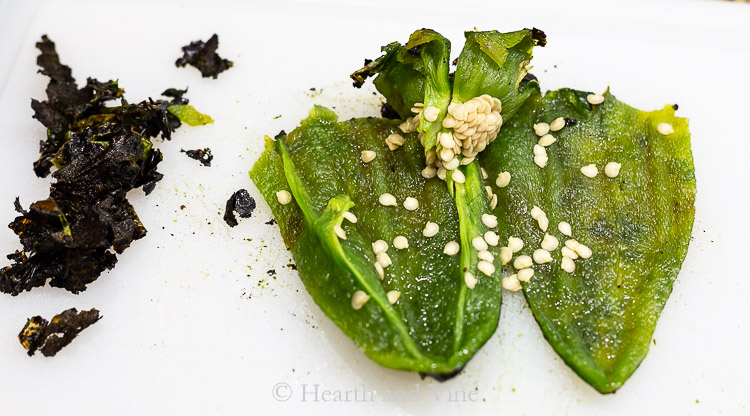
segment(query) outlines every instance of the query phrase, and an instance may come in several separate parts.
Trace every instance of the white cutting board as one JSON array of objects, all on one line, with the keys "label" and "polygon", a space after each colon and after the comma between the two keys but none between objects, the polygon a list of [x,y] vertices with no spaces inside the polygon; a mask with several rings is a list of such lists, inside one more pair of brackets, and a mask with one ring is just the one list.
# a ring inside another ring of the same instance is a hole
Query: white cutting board
[{"label": "white cutting board", "polygon": [[[47,287],[13,297],[0,294],[0,413],[92,415],[113,414],[352,414],[486,413],[491,414],[747,414],[750,393],[748,271],[748,163],[750,132],[747,123],[750,57],[750,5],[715,2],[639,3],[634,1],[588,5],[577,1],[492,3],[383,1],[358,4],[343,2],[166,2],[0,2],[0,225],[13,220],[12,198],[19,195],[24,206],[46,197],[49,180],[37,179],[30,168],[46,131],[31,117],[30,98],[43,99],[47,78],[37,74],[35,42],[46,32],[57,44],[60,55],[82,84],[88,75],[103,80],[118,78],[130,102],[156,96],[167,87],[189,87],[188,97],[197,108],[216,119],[212,126],[180,128],[171,142],[156,142],[166,157],[159,170],[166,175],[149,197],[134,191],[130,197],[149,233],[119,257],[119,264],[79,295]],[[369,360],[324,316],[302,287],[275,225],[266,225],[271,213],[246,174],[263,149],[263,136],[294,128],[314,103],[334,107],[342,118],[377,115],[380,100],[370,84],[361,90],[351,88],[347,76],[388,41],[405,41],[414,29],[431,26],[453,40],[455,56],[463,44],[462,30],[477,28],[509,31],[534,26],[547,31],[549,46],[535,49],[534,70],[546,90],[565,86],[601,92],[609,85],[616,97],[645,110],[677,102],[679,115],[690,118],[698,188],[695,225],[689,253],[659,322],[650,354],[623,388],[614,395],[601,396],[570,371],[544,340],[520,293],[506,294],[498,331],[457,378],[444,383],[382,368]],[[47,318],[70,307],[100,309],[104,317],[54,358],[27,357],[15,337],[28,317],[39,314]],[[220,53],[236,65],[216,80],[200,78],[197,69],[173,67],[182,45],[220,34]],[[244,187],[259,201],[254,215],[232,230],[220,218],[228,195]],[[205,169],[178,149],[213,148],[214,166]],[[10,253],[19,246],[14,233],[0,227],[0,254]]]}]

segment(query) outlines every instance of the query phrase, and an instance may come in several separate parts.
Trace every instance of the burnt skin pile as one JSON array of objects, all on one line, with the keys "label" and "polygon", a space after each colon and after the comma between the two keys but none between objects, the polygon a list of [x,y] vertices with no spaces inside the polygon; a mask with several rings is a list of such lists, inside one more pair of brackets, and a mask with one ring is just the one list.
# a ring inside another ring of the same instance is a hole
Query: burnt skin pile
[{"label": "burnt skin pile", "polygon": [[[82,291],[104,271],[112,268],[117,261],[116,254],[122,253],[135,240],[142,238],[147,232],[127,198],[128,191],[139,187],[148,195],[163,176],[156,170],[163,154],[153,147],[152,139],[159,135],[166,140],[182,124],[179,114],[173,114],[169,107],[177,106],[193,115],[197,113],[183,96],[184,90],[168,89],[162,94],[169,99],[130,104],[123,97],[124,92],[115,81],[100,82],[89,77],[84,87],[78,88],[70,67],[61,63],[53,42],[44,35],[36,47],[41,51],[37,61],[41,73],[50,78],[45,101],[31,100],[35,118],[47,128],[47,138],[40,143],[40,157],[34,164],[34,170],[38,177],[47,177],[55,166],[49,198],[31,203],[29,210],[24,210],[17,198],[14,206],[20,215],[8,226],[18,235],[23,248],[7,256],[13,263],[0,271],[0,291],[14,296],[46,283],[76,293]],[[119,105],[106,105],[118,99]]]}]

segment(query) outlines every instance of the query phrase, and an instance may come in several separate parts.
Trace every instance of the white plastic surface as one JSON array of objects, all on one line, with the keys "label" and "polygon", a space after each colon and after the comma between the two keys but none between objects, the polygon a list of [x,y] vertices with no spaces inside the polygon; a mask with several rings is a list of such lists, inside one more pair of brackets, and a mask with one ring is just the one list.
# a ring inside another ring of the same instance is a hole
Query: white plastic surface
[{"label": "white plastic surface", "polygon": [[[0,6],[0,222],[3,226],[15,217],[11,203],[18,194],[24,206],[46,197],[49,180],[37,179],[31,168],[45,131],[31,116],[30,98],[43,99],[47,78],[37,74],[35,42],[46,32],[57,44],[59,54],[81,83],[87,76],[119,79],[130,102],[156,96],[167,87],[189,87],[190,102],[216,119],[214,125],[181,128],[170,142],[156,141],[165,156],[159,170],[166,175],[149,198],[136,190],[130,197],[149,233],[119,257],[119,264],[79,295],[45,287],[14,297],[0,294],[0,414],[130,415],[135,414],[472,414],[747,414],[750,394],[748,236],[750,130],[748,126],[750,5],[684,1],[673,3],[609,2],[591,5],[580,2],[434,2],[324,2],[318,5],[300,2],[3,2]],[[600,92],[610,86],[617,98],[644,110],[678,102],[678,115],[690,118],[698,188],[695,228],[688,256],[657,327],[652,351],[618,394],[601,396],[574,374],[545,342],[520,293],[505,296],[498,331],[458,377],[444,383],[380,367],[369,360],[322,313],[302,287],[275,225],[266,225],[271,213],[246,174],[263,149],[263,136],[294,128],[314,103],[334,107],[342,119],[377,114],[380,101],[370,83],[362,90],[351,89],[348,75],[389,41],[404,41],[415,28],[432,27],[452,39],[455,56],[462,46],[462,30],[474,28],[512,30],[534,26],[548,33],[549,46],[535,50],[534,70],[546,90],[565,86]],[[49,317],[69,307],[101,309],[104,318],[54,358],[27,357],[15,337],[30,315]],[[236,66],[215,79],[201,79],[196,69],[173,67],[183,44],[219,33],[221,55],[234,61]],[[247,188],[259,203],[255,213],[232,230],[221,219],[227,197],[238,188]],[[209,146],[214,152],[213,166],[207,169],[178,151]],[[19,246],[14,233],[0,227],[0,254],[10,253]]]}]

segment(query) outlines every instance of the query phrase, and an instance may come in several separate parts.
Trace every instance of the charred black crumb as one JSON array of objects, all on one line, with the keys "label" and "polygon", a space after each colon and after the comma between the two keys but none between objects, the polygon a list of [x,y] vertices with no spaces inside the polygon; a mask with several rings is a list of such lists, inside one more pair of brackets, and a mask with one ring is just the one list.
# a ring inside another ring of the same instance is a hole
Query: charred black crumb
[{"label": "charred black crumb", "polygon": [[53,317],[49,322],[40,316],[31,317],[18,335],[19,341],[26,350],[29,356],[33,356],[38,349],[46,357],[55,356],[60,350],[72,342],[80,332],[101,319],[98,309],[78,312],[75,308],[71,308]]},{"label": "charred black crumb", "polygon": [[372,63],[373,61],[373,60],[365,58],[364,61],[364,66],[366,66]]},{"label": "charred black crumb", "polygon": [[290,263],[286,266],[292,269],[293,270],[297,270],[297,268],[296,264],[292,263]]},{"label": "charred black crumb", "polygon": [[532,39],[535,40],[537,45],[542,47],[546,46],[547,42],[546,35],[542,30],[536,28],[532,28],[531,33],[532,35]]},{"label": "charred black crumb", "polygon": [[185,205],[181,205],[180,208],[180,210],[182,210],[186,209],[186,206]]},{"label": "charred black crumb", "polygon": [[407,52],[414,55],[420,55],[421,51],[423,45],[418,45],[408,49]]},{"label": "charred black crumb", "polygon": [[[146,236],[146,230],[127,198],[129,190],[140,188],[148,195],[163,176],[157,169],[163,154],[153,147],[152,139],[160,135],[169,140],[172,132],[181,126],[180,120],[168,111],[169,106],[189,102],[183,96],[186,91],[172,88],[164,92],[171,100],[149,100],[131,104],[123,98],[124,90],[114,81],[101,82],[89,77],[85,86],[79,89],[69,67],[61,63],[54,44],[46,35],[36,45],[41,52],[37,60],[41,73],[49,77],[46,101],[32,100],[33,116],[47,128],[47,139],[41,142],[39,158],[34,165],[34,172],[44,178],[55,167],[49,198],[32,203],[28,211],[20,209],[20,201],[15,204],[19,214],[9,226],[19,237],[22,248],[7,256],[13,263],[0,270],[0,291],[13,295],[48,284],[76,293],[83,291],[105,271],[115,266],[119,255],[134,241]],[[120,100],[120,106],[104,105],[112,100]]]},{"label": "charred black crumb", "polygon": [[458,66],[457,65],[458,58],[456,58],[452,61],[452,65],[454,66]]},{"label": "charred black crumb", "polygon": [[249,194],[246,189],[241,189],[237,191],[227,200],[226,205],[225,213],[223,217],[224,221],[231,227],[235,227],[238,223],[234,213],[235,211],[242,218],[247,218],[251,217],[252,213],[256,206],[256,202]]},{"label": "charred black crumb", "polygon": [[314,87],[312,87],[308,90],[315,92],[316,90],[316,88]]},{"label": "charred black crumb", "polygon": [[579,122],[575,119],[565,118],[565,126],[567,127],[574,126]]},{"label": "charred black crumb", "polygon": [[182,47],[184,54],[181,58],[177,59],[175,63],[176,67],[183,67],[189,64],[199,70],[203,77],[212,77],[216,79],[220,73],[225,71],[233,66],[233,62],[226,59],[222,59],[216,52],[218,45],[218,34],[213,34],[207,42],[199,41],[195,41],[186,46]]},{"label": "charred black crumb", "polygon": [[386,102],[383,102],[381,106],[381,111],[380,109],[381,115],[382,117],[388,119],[400,119],[400,118],[399,114],[395,111],[391,105]]},{"label": "charred black crumb", "polygon": [[272,219],[264,223],[267,225],[272,225],[277,224],[276,220],[274,219],[276,218],[272,218]]},{"label": "charred black crumb", "polygon": [[527,73],[523,78],[522,81],[525,82],[538,81],[537,77],[531,73]]},{"label": "charred black crumb", "polygon": [[675,111],[677,111],[679,108],[678,104],[673,104],[673,106],[672,106]]},{"label": "charred black crumb", "polygon": [[269,276],[275,276],[276,274],[276,273],[275,269],[270,269],[266,271]]},{"label": "charred black crumb", "polygon": [[179,151],[185,153],[189,157],[200,162],[204,166],[210,167],[213,156],[210,148],[200,149],[188,150],[186,151],[182,149]]}]

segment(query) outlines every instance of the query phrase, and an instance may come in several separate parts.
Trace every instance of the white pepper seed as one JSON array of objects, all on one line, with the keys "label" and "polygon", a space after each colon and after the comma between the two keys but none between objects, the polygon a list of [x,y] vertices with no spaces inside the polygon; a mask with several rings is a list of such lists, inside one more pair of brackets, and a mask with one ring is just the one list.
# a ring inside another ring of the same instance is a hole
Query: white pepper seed
[{"label": "white pepper seed", "polygon": [[445,180],[447,176],[447,171],[444,167],[440,167],[439,169],[438,167],[437,174],[438,178],[442,180]]},{"label": "white pepper seed", "polygon": [[575,263],[572,258],[567,257],[563,257],[561,263],[561,269],[565,271],[570,274],[574,272],[575,270]]},{"label": "white pepper seed", "polygon": [[538,221],[537,219],[538,225],[542,231],[546,232],[548,229],[549,223],[549,219],[548,219],[545,214],[544,216],[539,217]]},{"label": "white pepper seed", "polygon": [[431,222],[427,222],[423,231],[423,236],[427,237],[428,238],[434,237],[439,231],[439,226],[437,223]]},{"label": "white pepper seed", "polygon": [[494,211],[497,206],[498,202],[498,198],[496,194],[493,194],[493,195],[490,202],[490,209]]},{"label": "white pepper seed", "polygon": [[390,150],[394,151],[401,147],[405,142],[404,138],[400,135],[395,133],[388,136],[385,141],[387,145]]},{"label": "white pepper seed", "polygon": [[493,246],[493,247],[498,245],[499,244],[499,240],[500,238],[498,234],[493,231],[487,231],[484,235],[484,239],[488,245]]},{"label": "white pepper seed", "polygon": [[537,136],[541,137],[545,135],[549,132],[550,128],[550,125],[546,123],[538,123],[533,125],[534,130]]},{"label": "white pepper seed", "polygon": [[558,230],[564,235],[569,237],[572,236],[572,229],[570,224],[564,221],[558,224]]},{"label": "white pepper seed", "polygon": [[443,162],[443,166],[448,170],[454,170],[459,167],[460,162],[458,158],[454,156],[451,160]]},{"label": "white pepper seed", "polygon": [[346,240],[347,238],[346,232],[338,225],[334,225],[333,228],[333,229],[335,233],[339,239]]},{"label": "white pepper seed", "polygon": [[533,265],[533,261],[531,257],[527,255],[523,255],[516,257],[516,258],[513,263],[513,267],[517,270],[519,270],[530,267]]},{"label": "white pepper seed", "polygon": [[593,254],[591,249],[583,244],[578,244],[574,250],[581,258],[586,259],[590,258],[592,254]]},{"label": "white pepper seed", "polygon": [[395,197],[392,194],[388,193],[384,193],[379,196],[379,203],[384,206],[397,206],[397,202]]},{"label": "white pepper seed", "polygon": [[392,261],[389,255],[385,252],[382,252],[377,254],[376,258],[383,268],[386,268],[392,265]]},{"label": "white pepper seed", "polygon": [[548,156],[546,155],[535,155],[534,158],[534,163],[541,168],[544,168],[548,162]]},{"label": "white pepper seed", "polygon": [[590,178],[594,178],[598,174],[598,170],[595,164],[590,164],[580,168],[581,173],[586,176]]},{"label": "white pepper seed", "polygon": [[500,249],[500,253],[501,265],[505,266],[506,265],[511,261],[513,252],[512,251],[509,247],[503,247]]},{"label": "white pepper seed", "polygon": [[559,240],[555,237],[551,235],[547,234],[546,233],[541,243],[541,247],[546,250],[551,252],[555,250],[559,245]]},{"label": "white pepper seed", "polygon": [[440,113],[440,109],[436,107],[432,106],[428,106],[430,107],[425,108],[423,112],[424,119],[428,121],[428,122],[432,122],[436,121]]},{"label": "white pepper seed", "polygon": [[561,250],[561,253],[563,257],[567,257],[575,260],[579,257],[577,253],[568,247],[567,246],[563,246]]},{"label": "white pepper seed", "polygon": [[436,176],[437,170],[434,166],[428,166],[423,169],[421,173],[424,178],[428,179],[432,178]]},{"label": "white pepper seed", "polygon": [[403,204],[404,208],[409,211],[413,211],[419,208],[419,203],[417,199],[412,197],[408,197],[404,200]]},{"label": "white pepper seed", "polygon": [[621,164],[616,162],[610,162],[605,166],[604,171],[605,173],[608,177],[613,178],[617,177],[619,174],[621,166]]},{"label": "white pepper seed", "polygon": [[409,247],[408,239],[406,237],[402,236],[398,236],[394,238],[393,245],[395,249],[400,250],[405,249]]},{"label": "white pepper seed", "polygon": [[471,164],[475,159],[475,157],[463,157],[460,162],[461,165],[464,166]]},{"label": "white pepper seed", "polygon": [[494,228],[498,226],[498,221],[497,216],[489,214],[482,214],[481,219],[483,224],[489,228]]},{"label": "white pepper seed", "polygon": [[517,237],[510,237],[508,240],[508,247],[513,252],[511,253],[516,253],[520,251],[524,246],[524,243],[522,239]]},{"label": "white pepper seed", "polygon": [[486,250],[482,250],[477,253],[477,255],[478,259],[487,261],[491,263],[494,262],[494,256],[490,252]]},{"label": "white pepper seed", "polygon": [[453,241],[452,241],[448,243],[447,243],[444,249],[444,254],[449,255],[447,256],[452,256],[456,255],[459,251],[460,250],[460,246],[457,242]]},{"label": "white pepper seed", "polygon": [[488,245],[486,241],[481,236],[477,236],[472,239],[472,245],[475,249],[479,251],[488,249]]},{"label": "white pepper seed", "polygon": [[454,146],[454,142],[453,135],[449,132],[441,132],[438,137],[439,141],[442,146],[447,148],[451,148]]},{"label": "white pepper seed", "polygon": [[359,310],[370,300],[370,296],[362,290],[357,290],[353,295],[351,301],[351,305],[354,310]]},{"label": "white pepper seed", "polygon": [[459,170],[454,170],[452,174],[451,173],[451,177],[454,182],[463,184],[466,180],[465,175]]},{"label": "white pepper seed", "polygon": [[502,279],[502,284],[503,288],[511,292],[516,292],[521,291],[522,287],[519,280],[517,275],[513,274]]},{"label": "white pepper seed", "polygon": [[550,130],[554,132],[561,130],[565,125],[566,123],[564,117],[560,117],[555,119],[551,124],[550,122]]},{"label": "white pepper seed", "polygon": [[496,185],[501,188],[502,188],[506,187],[509,183],[511,179],[511,175],[509,172],[505,171],[500,173],[499,173],[496,180]]},{"label": "white pepper seed", "polygon": [[537,206],[533,206],[530,212],[531,217],[536,220],[540,220],[538,219],[546,215],[546,213]]},{"label": "white pepper seed", "polygon": [[552,261],[551,253],[548,251],[544,249],[538,249],[533,252],[533,259],[535,263],[539,264],[543,264],[548,263]]},{"label": "white pepper seed", "polygon": [[602,95],[598,94],[591,94],[587,95],[587,101],[592,105],[599,105],[603,103],[604,102],[604,98]]},{"label": "white pepper seed", "polygon": [[489,176],[487,172],[483,166],[481,169],[482,176],[484,180],[488,179]]},{"label": "white pepper seed", "polygon": [[546,156],[547,154],[546,150],[543,146],[539,144],[535,144],[533,148],[533,152],[535,156],[538,156],[542,155]]},{"label": "white pepper seed", "polygon": [[491,199],[493,194],[493,190],[492,190],[491,186],[487,185],[486,184],[485,189],[488,199]]},{"label": "white pepper seed", "polygon": [[376,255],[380,253],[385,252],[388,250],[388,243],[385,241],[381,239],[376,241],[372,243],[372,249],[373,251]]},{"label": "white pepper seed", "polygon": [[474,289],[478,281],[476,277],[471,273],[467,271],[467,272],[464,273],[464,281],[466,285],[469,289]]},{"label": "white pepper seed", "polygon": [[674,129],[672,125],[668,123],[662,122],[657,125],[657,130],[663,135],[668,135],[674,133]]},{"label": "white pepper seed", "polygon": [[357,223],[357,219],[356,215],[349,211],[347,211],[342,214],[342,217],[352,223]]},{"label": "white pepper seed", "polygon": [[374,266],[378,275],[381,280],[384,279],[384,271],[383,267],[380,263],[376,261],[374,264]]},{"label": "white pepper seed", "polygon": [[387,292],[386,296],[390,304],[395,304],[398,300],[400,298],[401,292],[396,290],[392,290],[392,291]]},{"label": "white pepper seed", "polygon": [[579,244],[576,239],[570,239],[565,241],[565,246],[574,251],[575,251]]},{"label": "white pepper seed", "polygon": [[487,276],[490,276],[494,274],[496,270],[494,264],[484,260],[482,260],[478,262],[477,267],[478,270]]},{"label": "white pepper seed", "polygon": [[526,268],[519,271],[518,270],[517,276],[518,280],[522,282],[529,282],[534,275],[535,272],[533,268]]},{"label": "white pepper seed", "polygon": [[549,146],[556,142],[556,138],[550,134],[547,134],[543,136],[538,140],[538,145],[545,147]]},{"label": "white pepper seed", "polygon": [[276,193],[277,199],[280,204],[285,205],[290,203],[292,199],[292,195],[286,190],[281,190]]},{"label": "white pepper seed", "polygon": [[373,151],[367,150],[361,152],[361,158],[364,163],[368,163],[375,159],[377,154]]}]

